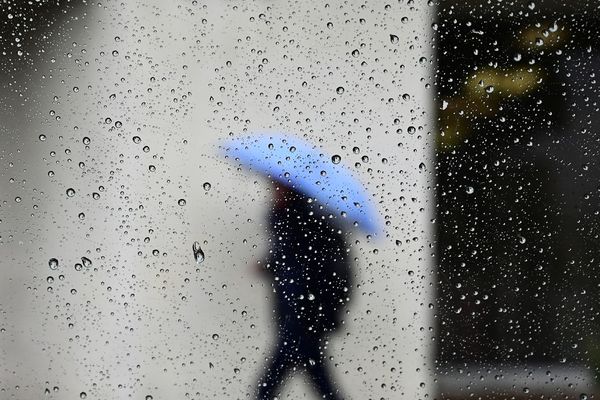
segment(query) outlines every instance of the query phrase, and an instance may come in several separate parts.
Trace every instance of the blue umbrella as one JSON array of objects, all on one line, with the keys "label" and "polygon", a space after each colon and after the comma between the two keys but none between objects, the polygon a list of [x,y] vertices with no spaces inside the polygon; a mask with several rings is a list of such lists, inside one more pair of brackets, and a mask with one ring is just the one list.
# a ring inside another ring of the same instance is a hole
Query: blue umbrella
[{"label": "blue umbrella", "polygon": [[366,232],[372,234],[376,234],[380,231],[379,216],[369,199],[364,187],[352,176],[348,170],[339,163],[339,158],[328,156],[315,147],[294,136],[286,136],[279,134],[262,134],[248,136],[229,140],[221,146],[226,156],[233,158],[242,165],[256,171],[266,175],[279,182],[300,191],[324,205],[331,212],[356,225]]}]

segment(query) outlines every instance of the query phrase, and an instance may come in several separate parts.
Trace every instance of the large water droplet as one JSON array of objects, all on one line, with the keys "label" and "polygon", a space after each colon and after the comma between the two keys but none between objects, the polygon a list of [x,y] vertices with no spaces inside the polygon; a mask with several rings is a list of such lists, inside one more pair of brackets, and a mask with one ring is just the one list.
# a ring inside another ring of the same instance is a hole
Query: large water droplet
[{"label": "large water droplet", "polygon": [[341,157],[338,155],[333,155],[331,159],[333,164],[339,164],[341,161]]},{"label": "large water droplet", "polygon": [[90,268],[92,266],[92,262],[89,258],[85,257],[81,257],[81,260],[83,264],[86,268]]},{"label": "large water droplet", "polygon": [[206,191],[209,191],[211,188],[211,184],[209,182],[205,182],[203,185],[203,189]]},{"label": "large water droplet", "polygon": [[66,191],[67,196],[69,197],[73,197],[75,194],[75,190],[72,188],[68,188]]},{"label": "large water droplet", "polygon": [[179,199],[178,201],[178,205],[181,206],[185,206],[186,204],[186,200],[182,198],[183,199]]},{"label": "large water droplet", "polygon": [[200,243],[196,240],[193,244],[192,248],[194,257],[197,263],[199,264],[203,262],[205,258],[205,255],[203,251],[200,246]]},{"label": "large water droplet", "polygon": [[339,95],[343,94],[345,90],[344,87],[340,87],[342,86],[338,87],[337,87],[336,91]]},{"label": "large water droplet", "polygon": [[397,35],[391,34],[390,35],[390,42],[393,44],[395,44],[399,42],[399,37]]},{"label": "large water droplet", "polygon": [[55,258],[51,258],[48,263],[50,269],[55,270],[58,268],[59,264],[58,260]]}]

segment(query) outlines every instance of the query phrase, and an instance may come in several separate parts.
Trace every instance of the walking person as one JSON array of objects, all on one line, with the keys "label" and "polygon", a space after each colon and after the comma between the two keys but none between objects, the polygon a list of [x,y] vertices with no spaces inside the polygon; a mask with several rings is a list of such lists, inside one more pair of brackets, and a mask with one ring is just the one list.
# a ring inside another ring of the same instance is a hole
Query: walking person
[{"label": "walking person", "polygon": [[306,372],[320,398],[333,400],[344,399],[328,371],[325,360],[329,335],[340,326],[345,307],[348,303],[352,287],[348,245],[345,240],[345,234],[360,230],[374,237],[380,233],[379,214],[362,184],[341,164],[339,155],[329,156],[316,146],[294,136],[273,133],[253,135],[228,140],[223,144],[224,156],[237,165],[265,175],[273,182],[274,202],[269,218],[269,255],[262,268],[270,277],[274,303],[274,313],[277,340],[257,387],[257,400],[272,400],[279,395],[286,377],[296,372]]},{"label": "walking person", "polygon": [[349,299],[351,285],[347,245],[339,228],[330,222],[309,198],[283,185],[274,185],[275,199],[270,218],[269,258],[263,267],[270,277],[273,291],[277,343],[273,349],[264,373],[259,382],[257,400],[273,400],[282,388],[285,378],[296,372],[305,372],[321,398],[335,400],[343,398],[333,381],[325,363],[328,336],[339,326],[344,309]]}]

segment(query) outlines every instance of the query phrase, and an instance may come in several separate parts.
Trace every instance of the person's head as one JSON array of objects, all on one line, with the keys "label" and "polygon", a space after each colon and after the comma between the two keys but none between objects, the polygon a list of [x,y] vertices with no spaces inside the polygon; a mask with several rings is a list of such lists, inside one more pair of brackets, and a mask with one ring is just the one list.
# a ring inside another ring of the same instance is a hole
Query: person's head
[{"label": "person's head", "polygon": [[277,208],[283,207],[291,201],[295,196],[296,192],[292,189],[287,186],[277,182],[272,182],[272,187],[274,206]]}]

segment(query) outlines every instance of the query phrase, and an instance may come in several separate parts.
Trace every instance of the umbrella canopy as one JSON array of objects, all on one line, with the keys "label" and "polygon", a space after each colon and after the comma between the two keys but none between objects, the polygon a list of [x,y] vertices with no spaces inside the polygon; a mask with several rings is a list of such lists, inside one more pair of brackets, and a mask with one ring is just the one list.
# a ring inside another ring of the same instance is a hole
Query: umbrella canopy
[{"label": "umbrella canopy", "polygon": [[231,158],[250,169],[266,175],[277,181],[303,193],[323,204],[329,211],[356,225],[364,231],[370,234],[376,234],[380,231],[379,216],[374,207],[369,200],[367,193],[361,183],[353,177],[347,169],[339,163],[339,157],[332,157],[325,154],[317,148],[294,136],[278,134],[261,134],[228,140],[221,146],[226,156]]}]

